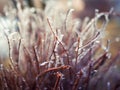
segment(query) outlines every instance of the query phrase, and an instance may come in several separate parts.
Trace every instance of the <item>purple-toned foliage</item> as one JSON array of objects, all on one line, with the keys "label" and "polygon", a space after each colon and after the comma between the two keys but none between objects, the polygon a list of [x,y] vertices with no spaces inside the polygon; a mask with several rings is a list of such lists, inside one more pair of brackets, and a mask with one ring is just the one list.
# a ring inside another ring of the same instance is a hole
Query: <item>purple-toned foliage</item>
[{"label": "purple-toned foliage", "polygon": [[[7,8],[5,14],[6,14],[6,18],[12,22],[16,22],[15,30],[11,30],[11,34],[7,34],[5,30],[4,33],[7,41],[9,56],[8,54],[9,61],[8,59],[9,64],[6,68],[2,63],[0,66],[0,90],[119,90],[120,82],[120,72],[115,65],[120,57],[119,53],[114,60],[109,57],[109,40],[104,50],[102,47],[102,38],[108,22],[109,20],[109,16],[113,11],[101,13],[100,14],[97,10],[94,18],[90,20],[87,18],[82,22],[76,19],[73,19],[72,16],[73,8],[67,12],[67,15],[61,12],[57,11],[56,13],[51,11],[47,10],[49,7],[46,8],[44,12],[40,10],[32,8],[27,8],[21,9],[19,2],[16,9]],[[99,29],[97,24],[100,17],[102,17],[105,19],[102,26]],[[99,55],[95,55],[100,50],[104,52]],[[110,62],[107,63],[108,58]]]}]

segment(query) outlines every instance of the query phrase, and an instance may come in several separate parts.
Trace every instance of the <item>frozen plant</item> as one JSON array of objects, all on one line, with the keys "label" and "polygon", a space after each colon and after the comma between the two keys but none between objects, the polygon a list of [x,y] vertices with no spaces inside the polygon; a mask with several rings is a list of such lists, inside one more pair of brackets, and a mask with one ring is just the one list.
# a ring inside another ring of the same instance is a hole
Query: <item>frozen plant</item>
[{"label": "frozen plant", "polygon": [[[105,48],[103,50],[101,40],[107,25],[109,21],[109,16],[112,12],[112,9],[108,12],[100,13],[97,10],[95,17],[90,20],[87,17],[83,22],[78,19],[73,19],[72,16],[73,9],[68,10],[67,14],[61,11],[56,11],[52,12],[46,11],[50,7],[46,7],[45,12],[39,9],[24,7],[22,10],[20,3],[17,4],[17,9],[11,8],[6,9],[6,18],[12,22],[16,22],[14,27],[17,28],[11,30],[12,32],[8,34],[4,31],[4,35],[6,39],[8,47],[8,52],[9,63],[7,68],[1,63],[0,70],[0,89],[3,90],[99,90],[100,86],[99,85],[101,78],[106,78],[103,76],[105,71],[109,71],[107,74],[111,73],[111,69],[115,69],[113,61],[110,62],[106,69],[101,70],[109,57],[110,59],[109,52],[109,40]],[[112,86],[111,81],[105,80],[102,90],[118,89],[119,82],[115,82]],[[98,21],[102,16],[105,19],[103,25],[99,29],[97,25]],[[94,54],[100,49],[104,52],[100,55]],[[117,60],[120,56],[120,55],[114,59]],[[49,17],[47,13],[52,13]]]}]

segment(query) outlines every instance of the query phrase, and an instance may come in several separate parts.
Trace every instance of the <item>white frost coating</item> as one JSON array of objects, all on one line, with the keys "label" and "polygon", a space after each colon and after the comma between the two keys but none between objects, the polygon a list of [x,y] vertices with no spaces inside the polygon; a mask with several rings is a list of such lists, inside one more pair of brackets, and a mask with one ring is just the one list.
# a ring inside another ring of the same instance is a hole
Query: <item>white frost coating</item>
[{"label": "white frost coating", "polygon": [[109,53],[105,56],[109,57],[107,58],[110,59],[112,55],[113,54]]},{"label": "white frost coating", "polygon": [[120,42],[120,37],[116,37],[115,40],[116,42]]},{"label": "white frost coating", "polygon": [[110,88],[111,83],[109,82],[107,82],[107,90],[111,90],[111,86]]},{"label": "white frost coating", "polygon": [[44,62],[40,64],[40,66],[44,66],[48,64],[50,62]]},{"label": "white frost coating", "polygon": [[95,43],[99,44],[101,42],[99,41],[95,41]]},{"label": "white frost coating", "polygon": [[68,10],[65,20],[65,30],[69,30],[72,25],[73,27],[73,23],[71,22],[73,22],[72,18],[72,14],[74,10],[75,9],[72,9]]},{"label": "white frost coating", "polygon": [[20,38],[20,36],[18,32],[14,32],[10,34],[9,37],[11,39],[15,40],[19,40]]},{"label": "white frost coating", "polygon": [[59,28],[57,31],[58,32],[57,36],[59,41],[62,42],[63,36],[64,36],[61,32]]},{"label": "white frost coating", "polygon": [[[41,11],[33,8],[32,9],[26,8],[22,9],[20,4],[18,3],[17,7],[18,9],[18,13],[16,12],[14,12],[13,16],[17,14],[18,14],[18,18],[19,18],[16,25],[19,29],[20,35],[19,35],[15,32],[10,34],[9,37],[11,41],[19,40],[21,36],[21,43],[28,47],[35,44],[38,39],[37,37],[39,37],[40,40],[39,45],[41,47],[37,48],[39,52],[38,54],[42,56],[46,61],[41,64],[41,66],[43,66],[47,64],[50,64],[47,66],[51,66],[49,65],[55,63],[58,64],[64,64],[63,58],[61,56],[68,57],[73,59],[73,62],[75,62],[75,52],[77,51],[78,56],[78,60],[79,60],[85,56],[89,49],[88,48],[92,43],[99,44],[100,44],[100,38],[102,31],[104,31],[105,28],[107,23],[108,23],[109,19],[108,20],[109,13],[99,13],[97,10],[96,15],[91,21],[89,18],[87,18],[81,23],[82,22],[78,19],[74,19],[72,16],[72,11],[73,13],[74,9],[70,9],[67,13],[68,14],[63,14],[65,13],[58,10],[59,11],[53,11],[56,10],[54,7],[52,7],[55,2],[56,1],[50,1],[54,3],[50,5],[52,6],[48,6],[46,7],[44,12],[39,12]],[[104,25],[100,28],[97,27],[97,23],[99,19],[101,16],[105,16],[105,25]],[[8,19],[10,19],[11,21],[13,20],[9,18],[13,15],[9,13],[10,11],[8,10],[7,14],[10,15],[11,15]],[[48,18],[50,25],[49,25],[47,21],[47,17],[50,17]],[[72,51],[73,53],[69,55],[67,56],[67,54],[71,53]],[[54,63],[46,62],[48,61],[52,61]],[[36,11],[37,14],[33,13]],[[82,30],[79,29],[83,28],[82,29]],[[99,34],[100,32],[100,36]],[[55,60],[56,58],[56,62]]]}]

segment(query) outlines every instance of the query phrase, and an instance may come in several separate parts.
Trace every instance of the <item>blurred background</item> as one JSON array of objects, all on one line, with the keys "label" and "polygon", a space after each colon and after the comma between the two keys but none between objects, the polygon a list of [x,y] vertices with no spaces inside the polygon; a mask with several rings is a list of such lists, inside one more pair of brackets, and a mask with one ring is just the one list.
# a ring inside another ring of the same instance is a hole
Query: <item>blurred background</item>
[{"label": "blurred background", "polygon": [[[114,8],[114,12],[115,12],[111,17],[111,19],[108,26],[105,34],[106,34],[104,39],[105,43],[108,39],[111,41],[110,44],[111,42],[110,49],[111,47],[110,52],[114,55],[112,56],[116,55],[116,51],[117,53],[120,49],[120,16],[119,18],[120,14],[120,0],[19,0],[21,3],[23,7],[25,5],[29,7],[34,7],[39,8],[44,10],[46,6],[46,4],[50,2],[54,2],[53,5],[54,8],[60,8],[64,10],[65,11],[66,11],[70,8],[74,8],[75,10],[74,14],[74,18],[80,18],[82,19],[87,16],[91,18],[94,17],[95,13],[95,9],[98,9],[100,13],[101,12],[106,12],[110,10],[112,8]],[[3,14],[4,14],[4,10],[3,10],[6,5],[11,5],[15,7],[16,7],[16,1],[19,1],[17,0],[0,0],[0,13]]]}]

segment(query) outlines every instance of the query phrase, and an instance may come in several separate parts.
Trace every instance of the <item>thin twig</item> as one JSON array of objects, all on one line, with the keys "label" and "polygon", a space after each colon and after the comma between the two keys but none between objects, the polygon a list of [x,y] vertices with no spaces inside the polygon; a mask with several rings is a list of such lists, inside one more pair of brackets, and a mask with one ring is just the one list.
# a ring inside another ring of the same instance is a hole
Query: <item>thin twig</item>
[{"label": "thin twig", "polygon": [[88,71],[88,75],[86,81],[87,81],[86,84],[86,89],[84,90],[88,90],[88,89],[90,78],[92,68],[92,64],[90,63]]},{"label": "thin twig", "polygon": [[36,77],[36,81],[37,80],[41,77],[45,75],[49,72],[53,71],[56,72],[62,70],[69,69],[71,67],[67,65],[64,66],[60,66],[55,68],[49,68],[49,69],[42,72]]},{"label": "thin twig", "polygon": [[76,79],[75,80],[74,84],[72,88],[72,90],[77,90],[78,85],[82,75],[84,74],[80,71],[79,74],[78,74]]},{"label": "thin twig", "polygon": [[12,66],[13,68],[14,66],[14,65],[11,55],[11,50],[10,41],[7,34],[4,32],[5,35],[8,43],[9,52],[9,56],[10,62]]},{"label": "thin twig", "polygon": [[80,38],[78,38],[78,42],[76,54],[76,58],[75,65],[77,65],[78,54],[80,41]]},{"label": "thin twig", "polygon": [[36,64],[37,69],[38,73],[37,71],[38,74],[40,69],[39,68],[39,63],[36,50],[35,46],[33,46],[33,51],[34,51]]},{"label": "thin twig", "polygon": [[68,58],[67,62],[68,60],[68,65],[70,65],[69,57],[68,50],[66,50],[66,49],[61,41],[59,41],[58,37],[57,37],[52,28],[50,22],[48,18],[47,19],[48,23],[51,30],[55,38],[55,40],[57,40],[62,47],[66,53],[67,55],[67,60]]},{"label": "thin twig", "polygon": [[59,83],[62,76],[62,74],[58,72],[56,73],[57,75],[57,79],[54,86],[53,90],[58,90]]}]

